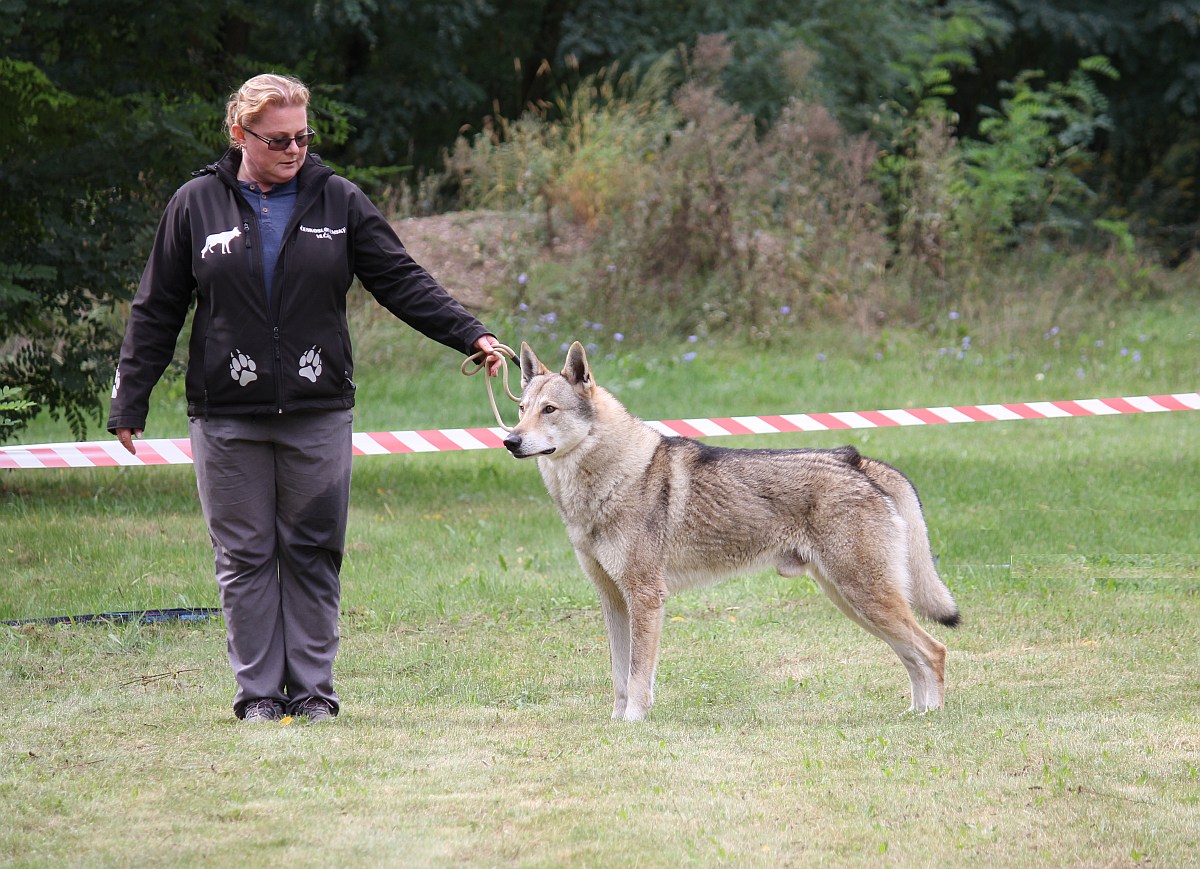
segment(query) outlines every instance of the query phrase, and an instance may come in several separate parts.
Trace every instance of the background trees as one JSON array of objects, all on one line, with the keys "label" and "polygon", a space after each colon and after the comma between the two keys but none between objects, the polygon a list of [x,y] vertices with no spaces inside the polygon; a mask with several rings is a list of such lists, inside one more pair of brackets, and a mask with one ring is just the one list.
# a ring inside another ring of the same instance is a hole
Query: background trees
[{"label": "background trees", "polygon": [[1003,25],[1002,36],[983,45],[975,53],[976,68],[956,78],[957,93],[949,102],[962,118],[961,132],[969,136],[977,134],[985,106],[996,106],[1001,82],[1015,80],[1022,70],[1042,69],[1050,79],[1063,79],[1081,59],[1093,55],[1106,55],[1120,74],[1120,80],[1104,84],[1112,122],[1093,145],[1097,157],[1086,179],[1099,196],[1096,210],[1113,219],[1125,220],[1172,263],[1182,262],[1195,248],[1200,227],[1200,204],[1195,182],[1200,173],[1200,3],[1196,0],[1133,2],[1118,0],[1043,3],[1036,0],[993,0],[990,5]]},{"label": "background trees", "polygon": [[0,146],[0,383],[19,388],[36,407],[11,414],[18,421],[0,425],[0,436],[40,405],[66,417],[78,433],[99,410],[99,396],[111,382],[115,333],[110,317],[112,302],[131,296],[161,204],[187,173],[219,149],[221,138],[214,107],[234,68],[220,45],[229,17],[214,5],[194,0],[134,10],[124,3],[98,2],[5,2],[0,9],[0,107],[11,122]]},{"label": "background trees", "polygon": [[[668,89],[690,82],[754,123],[738,149],[779,143],[781,118],[794,125],[797,104],[821,108],[848,138],[867,133],[880,160],[870,169],[889,243],[940,271],[969,234],[1014,245],[1051,225],[1055,241],[1086,242],[1098,219],[1176,265],[1197,245],[1200,160],[1200,0],[1063,0],[882,0],[864,5],[825,0],[534,0],[329,0],[263,7],[240,0],[186,0],[165,4],[131,4],[109,0],[0,0],[0,107],[12,121],[0,152],[0,382],[21,389],[25,401],[67,417],[80,435],[100,409],[118,337],[114,306],[131,295],[161,206],[189,172],[218,156],[223,146],[219,120],[224,97],[244,77],[267,68],[296,73],[314,86],[323,157],[369,187],[441,172],[443,155],[461,134],[499,136],[497,119],[516,119],[531,105],[548,121],[575,105],[568,96],[603,72],[657,69]],[[722,34],[729,56],[723,64],[697,69],[692,49],[701,34]],[[14,409],[0,421],[0,440],[15,430],[31,409]]]}]

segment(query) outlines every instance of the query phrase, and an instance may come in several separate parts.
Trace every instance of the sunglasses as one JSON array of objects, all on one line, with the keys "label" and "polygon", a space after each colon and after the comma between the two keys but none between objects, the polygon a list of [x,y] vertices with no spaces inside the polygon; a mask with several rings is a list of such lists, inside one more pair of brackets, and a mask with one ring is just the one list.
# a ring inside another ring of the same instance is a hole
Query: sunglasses
[{"label": "sunglasses", "polygon": [[266,144],[270,151],[285,151],[294,140],[298,148],[306,148],[316,137],[316,132],[310,129],[294,136],[286,137],[274,137],[270,138],[262,136],[247,128],[242,127],[243,130]]}]

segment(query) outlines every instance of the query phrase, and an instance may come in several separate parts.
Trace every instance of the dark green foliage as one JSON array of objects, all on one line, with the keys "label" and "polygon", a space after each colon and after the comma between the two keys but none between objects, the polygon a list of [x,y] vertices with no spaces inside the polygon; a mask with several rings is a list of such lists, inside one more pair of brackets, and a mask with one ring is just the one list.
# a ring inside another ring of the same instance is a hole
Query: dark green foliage
[{"label": "dark green foliage", "polygon": [[[128,4],[115,2],[25,2],[6,0],[0,9],[0,111],[13,121],[0,144],[0,335],[0,382],[22,387],[25,399],[66,418],[79,437],[102,409],[99,400],[111,378],[116,335],[111,318],[112,304],[131,295],[153,226],[167,194],[220,146],[219,129],[212,124],[212,101],[225,86],[217,47],[234,5],[193,2],[158,4],[144,14],[133,14]],[[0,424],[0,440],[6,438],[31,407]]]},{"label": "dark green foliage", "polygon": [[[1099,243],[1108,244],[1116,228],[1174,264],[1187,258],[1200,236],[1200,64],[1200,0],[876,0],[661,0],[319,0],[266,7],[243,0],[182,0],[144,4],[113,0],[0,0],[0,108],[10,123],[0,159],[0,386],[20,386],[25,400],[70,420],[79,435],[101,411],[124,312],[166,197],[195,170],[222,151],[221,113],[228,93],[249,75],[268,70],[298,74],[310,84],[321,155],[376,194],[441,173],[444,153],[462,132],[496,134],[533,105],[544,121],[569,121],[581,85],[625,73],[658,76],[655,87],[703,87],[706,111],[728,106],[738,134],[724,166],[705,176],[720,155],[696,138],[660,152],[674,176],[647,186],[682,210],[642,212],[643,227],[659,227],[663,275],[741,286],[751,268],[724,272],[747,249],[717,211],[692,211],[677,178],[695,178],[701,199],[733,208],[739,196],[711,178],[740,178],[737,161],[807,126],[845,131],[843,155],[882,155],[871,176],[879,191],[859,213],[871,218],[846,237],[821,235],[837,208],[825,189],[816,198],[828,214],[804,214],[805,231],[851,258],[864,237],[874,252],[878,212],[899,257],[911,254],[941,277],[955,246],[1016,243],[1048,225],[1098,227]],[[636,135],[617,117],[615,132],[583,160],[540,153],[535,183],[517,197],[540,206],[564,195],[596,219],[595,205],[607,201],[628,224],[639,217],[620,196],[609,162]],[[691,53],[701,35],[720,35],[729,60],[711,73],[697,68]],[[814,240],[799,232],[802,272],[783,279],[812,284]],[[16,408],[0,424],[0,440],[11,435],[31,408]],[[794,219],[800,199],[790,190],[770,207]],[[1093,56],[1108,57],[1109,72],[1080,73],[1078,64]],[[772,215],[741,211],[755,232]],[[818,168],[848,191],[868,188]],[[447,202],[463,190],[447,185],[435,192]],[[716,246],[697,244],[695,235],[710,235]],[[687,126],[686,116],[660,117]]]},{"label": "dark green foliage", "polygon": [[34,403],[22,398],[22,391],[18,388],[0,386],[0,426],[15,426],[19,424],[16,418],[9,418],[8,414],[27,412],[35,407]]},{"label": "dark green foliage", "polygon": [[[473,78],[470,72],[479,70],[478,51],[486,34],[492,31],[493,5],[485,0],[332,0],[328,2],[285,4],[273,8],[270,19],[254,29],[264,60],[294,70],[316,89],[326,88],[349,109],[349,136],[342,147],[322,142],[321,153],[340,163],[361,166],[409,164],[415,159],[430,163],[444,144],[451,140],[466,117],[476,116],[490,96],[484,82]],[[268,39],[268,33],[286,34],[286,38]],[[488,53],[493,70],[497,59]]]},{"label": "dark green foliage", "polygon": [[1092,146],[1098,156],[1087,176],[1088,184],[1101,195],[1096,210],[1111,218],[1127,220],[1138,234],[1152,242],[1172,263],[1183,260],[1200,238],[1200,205],[1195,181],[1200,173],[1200,0],[1082,0],[1046,3],[1042,0],[992,0],[991,5],[1006,23],[1010,34],[977,52],[977,73],[956,76],[957,93],[950,105],[962,116],[962,132],[973,137],[984,119],[983,107],[998,105],[1000,82],[1015,81],[1023,70],[1041,69],[1050,80],[1064,80],[1080,60],[1098,54],[1106,56],[1121,75],[1120,80],[1103,83],[1102,89],[1108,100],[1112,126]]},{"label": "dark green foliage", "polygon": [[970,189],[968,200],[976,233],[996,245],[1018,243],[1026,233],[1050,227],[1066,233],[1088,225],[1084,220],[1093,195],[1082,179],[1091,161],[1090,148],[1099,132],[1113,128],[1107,113],[1108,103],[1098,86],[1096,76],[1114,80],[1119,76],[1104,57],[1086,58],[1066,81],[1040,85],[1041,72],[1026,72],[1008,87],[998,109],[990,110],[980,123],[980,138],[962,143]]}]

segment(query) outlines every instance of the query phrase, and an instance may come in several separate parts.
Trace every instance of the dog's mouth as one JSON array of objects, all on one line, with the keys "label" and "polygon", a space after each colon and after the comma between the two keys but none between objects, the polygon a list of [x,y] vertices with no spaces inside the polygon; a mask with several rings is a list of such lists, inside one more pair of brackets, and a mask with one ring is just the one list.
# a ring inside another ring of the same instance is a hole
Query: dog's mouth
[{"label": "dog's mouth", "polygon": [[534,458],[542,456],[548,456],[552,454],[556,451],[556,447],[550,447],[539,452],[523,452],[519,442],[514,443],[506,441],[504,445],[513,457],[519,459],[525,459]]},{"label": "dog's mouth", "polygon": [[552,447],[540,452],[519,454],[515,452],[511,453],[515,458],[522,459],[534,458],[544,456],[548,456],[552,454],[556,451],[556,448]]}]

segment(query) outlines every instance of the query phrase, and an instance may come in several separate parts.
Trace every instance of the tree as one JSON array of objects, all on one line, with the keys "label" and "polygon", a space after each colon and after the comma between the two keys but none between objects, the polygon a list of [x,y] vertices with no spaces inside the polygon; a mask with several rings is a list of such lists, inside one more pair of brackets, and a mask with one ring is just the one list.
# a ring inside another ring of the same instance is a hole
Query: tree
[{"label": "tree", "polygon": [[[516,118],[530,102],[549,113],[569,104],[562,91],[611,70],[645,70],[667,53],[677,66],[663,74],[681,83],[691,74],[687,51],[702,34],[722,34],[734,57],[712,84],[719,98],[754,116],[758,136],[765,136],[793,99],[824,106],[849,132],[873,131],[880,149],[912,164],[913,143],[926,142],[930,116],[942,123],[944,146],[971,138],[1000,153],[1003,129],[1017,129],[988,119],[987,111],[1031,106],[1038,92],[1027,87],[1018,101],[1001,89],[1000,82],[1028,82],[1024,70],[1043,70],[1047,82],[1065,82],[1082,59],[1104,54],[1122,75],[1102,88],[1113,124],[1087,145],[1095,160],[1070,162],[1099,197],[1097,216],[1155,239],[1176,262],[1196,247],[1200,224],[1195,180],[1200,167],[1200,66],[1195,59],[1200,0],[880,0],[862,5],[830,0],[325,0],[263,7],[245,0],[178,0],[172,3],[132,4],[125,0],[0,0],[0,108],[11,124],[0,148],[0,387],[21,387],[23,399],[68,420],[78,436],[99,413],[116,352],[122,302],[131,296],[158,216],[171,191],[224,148],[219,112],[231,88],[264,69],[297,74],[312,86],[320,154],[358,181],[396,181],[399,172],[441,170],[443,153],[465,127],[482,128],[489,116]],[[33,409],[9,409],[0,425],[0,439],[7,438]],[[890,210],[900,214],[907,188],[897,182]],[[987,161],[976,158],[977,177],[991,176]],[[941,110],[923,113],[933,99]]]},{"label": "tree", "polygon": [[[27,403],[0,422],[0,440],[7,439],[40,407],[67,421],[78,438],[103,411],[100,398],[111,382],[118,334],[113,306],[132,295],[153,228],[168,194],[220,148],[220,129],[213,119],[230,65],[222,44],[223,33],[236,22],[240,4],[193,1],[155,5],[152,11],[133,16],[129,4],[110,0],[58,0],[52,3],[0,0],[0,110],[12,123],[0,146],[0,305],[0,384],[21,388]],[[168,43],[179,49],[162,53]]]},{"label": "tree", "polygon": [[[326,0],[318,3],[285,4],[274,9],[269,20],[251,26],[255,44],[262,46],[264,61],[292,69],[316,90],[326,92],[347,107],[350,130],[343,144],[332,147],[323,139],[321,155],[345,167],[427,168],[435,166],[464,123],[477,122],[493,111],[493,101],[503,101],[505,110],[516,110],[520,96],[520,79],[513,60],[526,58],[532,50],[547,0],[517,0],[503,4],[480,0]],[[287,32],[288,39],[269,39],[276,32]]]},{"label": "tree", "polygon": [[1200,195],[1195,186],[1200,170],[1200,56],[1196,55],[1200,26],[1200,0],[1072,0],[990,0],[993,11],[1006,22],[1007,36],[978,49],[976,69],[955,74],[956,95],[949,102],[962,119],[960,133],[975,137],[984,118],[983,107],[997,105],[1002,98],[1001,82],[1016,80],[1023,70],[1042,69],[1050,80],[1064,80],[1082,59],[1098,54],[1106,56],[1120,74],[1120,79],[1104,83],[1112,129],[1092,146],[1097,156],[1087,181],[1101,196],[1099,210],[1109,218],[1127,221],[1142,236],[1153,241],[1172,263],[1184,260],[1200,241]]}]

